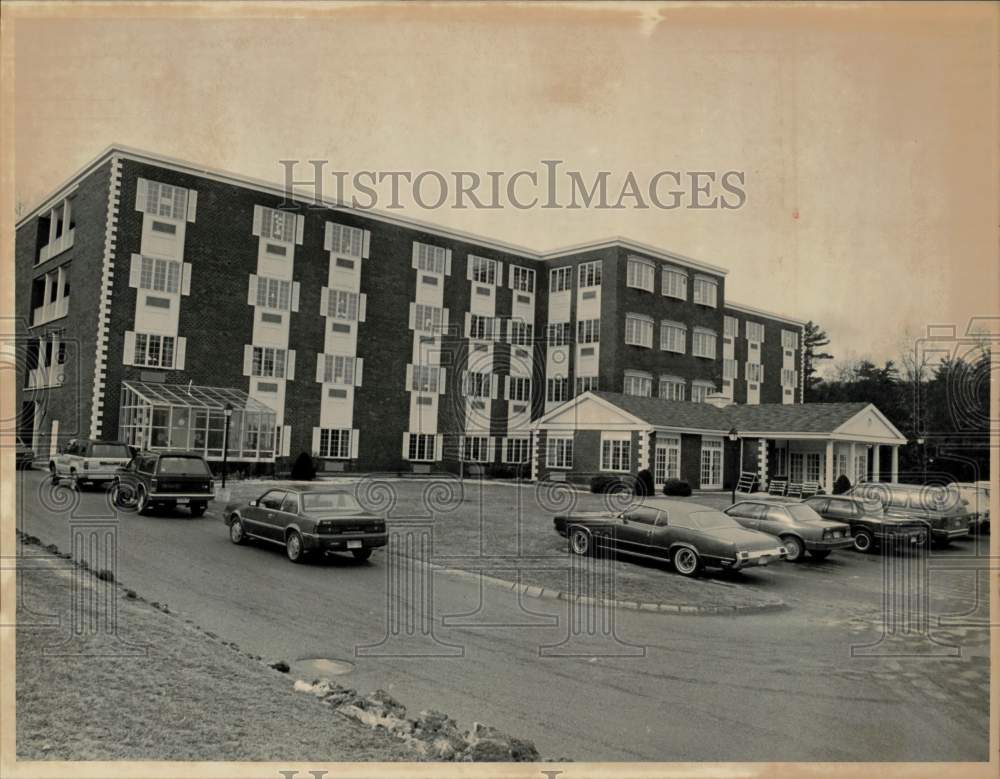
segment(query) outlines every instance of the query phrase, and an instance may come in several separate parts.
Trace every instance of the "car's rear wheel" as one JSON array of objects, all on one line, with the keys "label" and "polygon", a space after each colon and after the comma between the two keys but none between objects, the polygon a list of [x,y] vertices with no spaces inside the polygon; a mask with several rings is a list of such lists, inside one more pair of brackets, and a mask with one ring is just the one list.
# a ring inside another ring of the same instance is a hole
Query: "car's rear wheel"
[{"label": "car's rear wheel", "polygon": [[673,564],[677,572],[685,576],[692,576],[696,574],[702,565],[699,556],[694,550],[687,547],[680,547],[675,549],[672,556]]},{"label": "car's rear wheel", "polygon": [[588,532],[580,528],[573,528],[570,533],[570,547],[574,554],[581,555],[586,555],[590,553],[591,549],[591,537]]},{"label": "car's rear wheel", "polygon": [[863,530],[859,530],[855,535],[853,541],[855,550],[862,553],[866,553],[871,552],[874,547],[874,538],[870,532]]},{"label": "car's rear wheel", "polygon": [[302,538],[299,533],[295,531],[291,531],[286,538],[286,554],[289,560],[294,563],[300,563],[304,561],[305,555]]},{"label": "car's rear wheel", "polygon": [[244,529],[241,521],[238,516],[234,516],[231,520],[229,528],[229,533],[230,539],[233,544],[240,545],[245,542],[245,538]]},{"label": "car's rear wheel", "polygon": [[791,562],[797,562],[802,559],[804,551],[804,545],[801,540],[794,536],[785,536],[781,538],[786,550],[786,559]]},{"label": "car's rear wheel", "polygon": [[203,516],[207,508],[207,502],[192,502],[189,507],[191,516],[196,518]]},{"label": "car's rear wheel", "polygon": [[115,480],[111,485],[113,503],[118,509],[128,511],[134,511],[136,508],[136,494],[134,486],[129,483]]},{"label": "car's rear wheel", "polygon": [[367,560],[371,557],[372,551],[371,549],[355,549],[351,551],[353,556],[357,561],[362,562]]}]

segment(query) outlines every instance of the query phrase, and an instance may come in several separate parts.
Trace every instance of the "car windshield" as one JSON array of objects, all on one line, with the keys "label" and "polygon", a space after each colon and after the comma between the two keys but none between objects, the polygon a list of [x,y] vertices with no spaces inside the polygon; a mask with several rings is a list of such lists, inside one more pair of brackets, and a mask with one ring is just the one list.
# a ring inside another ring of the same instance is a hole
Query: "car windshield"
[{"label": "car windshield", "polygon": [[302,496],[302,504],[304,513],[347,513],[361,511],[361,507],[357,500],[350,494],[342,492],[304,492]]},{"label": "car windshield", "polygon": [[698,528],[706,530],[712,529],[737,528],[741,527],[738,522],[729,516],[721,512],[713,511],[699,511],[691,514],[690,516]]},{"label": "car windshield", "polygon": [[175,456],[166,456],[159,459],[159,474],[184,475],[209,475],[210,472],[206,464],[202,459],[197,457]]},{"label": "car windshield", "polygon": [[122,444],[109,444],[100,443],[92,445],[91,457],[106,458],[113,458],[126,459],[130,457],[130,453],[126,445]]},{"label": "car windshield", "polygon": [[808,506],[800,504],[787,504],[782,507],[789,512],[793,519],[800,521],[812,522],[822,520],[822,518],[815,510]]}]

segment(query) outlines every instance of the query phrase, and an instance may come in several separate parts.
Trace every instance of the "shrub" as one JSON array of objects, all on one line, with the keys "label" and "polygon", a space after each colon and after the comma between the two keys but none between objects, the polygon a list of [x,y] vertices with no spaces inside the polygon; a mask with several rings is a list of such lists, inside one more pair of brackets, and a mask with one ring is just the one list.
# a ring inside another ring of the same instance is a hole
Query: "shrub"
[{"label": "shrub", "polygon": [[672,478],[665,482],[663,490],[664,495],[679,497],[688,497],[692,495],[692,490],[688,482],[680,479]]},{"label": "shrub", "polygon": [[302,452],[296,459],[292,467],[291,474],[291,479],[299,481],[311,481],[315,479],[316,473],[315,465],[311,456],[306,452]]},{"label": "shrub", "polygon": [[852,486],[849,479],[846,475],[842,474],[835,481],[833,489],[833,494],[837,494],[837,495],[846,493]]},{"label": "shrub", "polygon": [[655,495],[655,486],[653,474],[649,469],[641,469],[637,475],[637,481],[635,487],[635,494],[642,497],[650,497]]}]

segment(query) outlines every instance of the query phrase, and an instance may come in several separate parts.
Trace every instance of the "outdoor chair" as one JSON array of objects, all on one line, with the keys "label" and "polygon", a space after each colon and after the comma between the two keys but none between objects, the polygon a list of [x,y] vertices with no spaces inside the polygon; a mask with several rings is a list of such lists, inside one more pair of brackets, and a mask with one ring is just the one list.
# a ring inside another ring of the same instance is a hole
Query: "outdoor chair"
[{"label": "outdoor chair", "polygon": [[803,484],[800,482],[788,482],[787,489],[785,495],[788,497],[802,498]]},{"label": "outdoor chair", "polygon": [[747,472],[745,471],[740,474],[735,491],[738,493],[748,494],[753,492],[753,488],[756,482],[757,477],[754,472]]},{"label": "outdoor chair", "polygon": [[813,496],[819,492],[820,488],[819,482],[815,481],[807,481],[802,484],[800,497],[805,498]]},{"label": "outdoor chair", "polygon": [[787,480],[771,480],[768,486],[768,494],[775,496],[784,496],[788,487],[788,483]]}]

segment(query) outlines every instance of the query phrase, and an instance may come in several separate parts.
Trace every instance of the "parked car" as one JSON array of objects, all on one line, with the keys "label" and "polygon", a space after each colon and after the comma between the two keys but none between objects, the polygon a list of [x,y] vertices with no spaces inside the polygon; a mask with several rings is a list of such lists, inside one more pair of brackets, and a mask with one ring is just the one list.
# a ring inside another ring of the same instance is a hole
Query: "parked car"
[{"label": "parked car", "polygon": [[559,515],[554,518],[554,529],[561,535],[568,538],[572,552],[579,555],[585,555],[603,547],[645,557],[670,560],[678,573],[691,577],[706,565],[732,570],[765,565],[785,557],[786,549],[771,536],[747,530],[718,510],[691,502],[662,499],[648,499],[641,505],[618,512],[613,511]]},{"label": "parked car", "polygon": [[206,511],[208,502],[214,498],[214,484],[209,466],[202,456],[194,453],[166,451],[162,452],[139,452],[124,466],[119,468],[115,478],[114,495],[115,504],[124,509],[134,509],[140,514],[148,513],[158,508],[173,508],[179,505],[187,505],[192,516],[199,517]]},{"label": "parked car", "polygon": [[275,487],[246,502],[234,502],[227,505],[223,513],[231,541],[237,545],[253,539],[283,546],[290,561],[300,563],[311,555],[332,552],[349,552],[359,561],[368,560],[374,549],[387,545],[387,534],[384,520],[366,511],[350,493],[320,485]]},{"label": "parked car", "polygon": [[825,559],[833,550],[851,547],[853,543],[849,524],[822,519],[810,506],[780,498],[756,498],[739,501],[724,511],[746,528],[777,536],[786,549],[788,561],[800,561],[807,551],[815,559]]},{"label": "parked car", "polygon": [[878,501],[887,515],[912,519],[921,522],[929,529],[932,542],[940,546],[947,545],[952,541],[969,535],[969,512],[957,492],[942,485],[918,485],[883,482],[864,482],[854,486],[844,494],[857,497],[865,501]]},{"label": "parked car", "polygon": [[50,477],[53,485],[58,485],[62,479],[68,480],[74,488],[81,488],[88,484],[113,483],[118,470],[129,462],[131,454],[128,446],[123,442],[86,439],[70,439],[49,462]]},{"label": "parked car", "polygon": [[16,439],[15,466],[17,469],[30,468],[35,458],[35,453],[23,440],[19,435]]},{"label": "parked car", "polygon": [[949,486],[957,490],[962,499],[966,501],[966,507],[970,514],[970,520],[969,527],[970,533],[977,531],[988,534],[990,530],[990,496],[989,489],[982,486],[983,482],[971,483],[967,482],[963,483],[959,482]]},{"label": "parked car", "polygon": [[804,500],[802,504],[809,507],[824,519],[849,523],[855,550],[865,553],[872,551],[891,538],[896,539],[906,544],[916,545],[924,543],[927,531],[923,524],[900,517],[893,517],[885,514],[880,504],[871,502],[867,504],[859,498],[840,495],[835,496],[814,496]]}]

